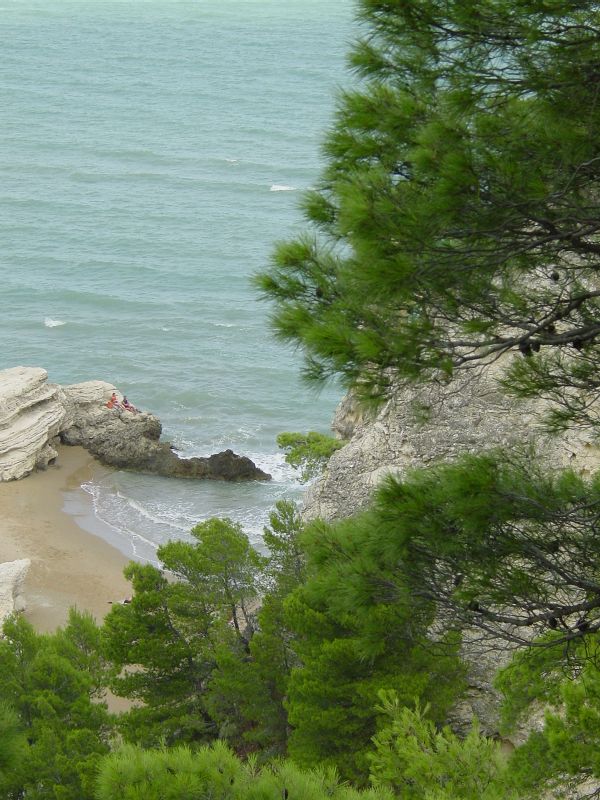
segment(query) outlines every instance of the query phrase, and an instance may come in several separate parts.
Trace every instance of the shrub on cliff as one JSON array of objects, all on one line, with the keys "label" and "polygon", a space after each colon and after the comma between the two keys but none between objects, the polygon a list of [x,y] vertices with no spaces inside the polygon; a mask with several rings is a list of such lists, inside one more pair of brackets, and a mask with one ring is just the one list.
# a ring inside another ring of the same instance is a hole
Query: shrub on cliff
[{"label": "shrub on cliff", "polygon": [[305,482],[319,475],[324,469],[328,461],[335,451],[343,447],[346,442],[314,431],[310,431],[305,434],[288,432],[280,433],[277,438],[277,445],[284,450],[286,462],[300,471],[301,480]]}]

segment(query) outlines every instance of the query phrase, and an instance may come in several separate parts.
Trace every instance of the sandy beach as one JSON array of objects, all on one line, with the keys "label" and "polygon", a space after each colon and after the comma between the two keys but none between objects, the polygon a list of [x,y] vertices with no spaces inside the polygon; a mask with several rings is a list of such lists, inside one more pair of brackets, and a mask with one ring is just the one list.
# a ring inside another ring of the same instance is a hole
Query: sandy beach
[{"label": "sandy beach", "polygon": [[39,631],[51,631],[66,621],[69,608],[73,606],[91,612],[99,622],[110,608],[110,602],[120,601],[130,593],[130,586],[121,573],[128,561],[127,557],[100,537],[82,528],[77,522],[77,516],[64,511],[65,497],[76,498],[76,506],[86,514],[87,525],[92,517],[92,500],[81,487],[100,467],[84,449],[77,447],[61,447],[56,464],[43,472],[35,473],[21,480],[0,484],[0,562],[29,557],[31,565],[25,584],[26,616]]}]

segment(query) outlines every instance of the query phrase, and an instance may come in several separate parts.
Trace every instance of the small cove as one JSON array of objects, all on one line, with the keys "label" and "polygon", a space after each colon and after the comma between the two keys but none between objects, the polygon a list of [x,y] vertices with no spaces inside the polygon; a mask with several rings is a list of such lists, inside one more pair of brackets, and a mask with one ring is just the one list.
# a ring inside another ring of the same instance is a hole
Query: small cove
[{"label": "small cove", "polygon": [[270,484],[231,485],[177,481],[113,471],[84,485],[99,519],[125,536],[130,547],[148,559],[162,540],[184,535],[195,522],[217,515],[239,520],[257,543],[272,504],[282,497],[300,497],[301,487],[279,452],[274,439],[281,430],[326,430],[341,390],[330,386],[318,395],[301,384],[299,355],[282,348],[268,332],[268,308],[258,302],[249,277],[268,263],[274,242],[303,228],[298,202],[302,192],[316,183],[322,163],[319,144],[333,116],[335,90],[349,79],[343,62],[353,31],[351,0],[315,1],[236,0],[203,2],[90,0],[86,2],[13,0],[3,7],[4,56],[0,71],[4,126],[0,154],[4,178],[0,192],[1,272],[4,302],[0,328],[3,368],[20,364],[46,367],[51,381],[63,384],[98,378],[114,383],[137,404],[162,418],[165,436],[185,455],[206,455],[229,447],[248,456],[274,477]]}]

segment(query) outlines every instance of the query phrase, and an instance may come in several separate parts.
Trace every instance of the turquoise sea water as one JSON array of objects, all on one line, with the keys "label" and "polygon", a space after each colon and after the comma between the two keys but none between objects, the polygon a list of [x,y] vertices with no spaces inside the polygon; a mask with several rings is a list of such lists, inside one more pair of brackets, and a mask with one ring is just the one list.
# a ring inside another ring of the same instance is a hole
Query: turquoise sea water
[{"label": "turquoise sea water", "polygon": [[46,367],[53,382],[68,383],[101,378],[117,385],[134,403],[159,415],[166,436],[187,455],[205,455],[228,447],[248,455],[275,477],[270,484],[231,485],[183,482],[115,472],[86,488],[93,497],[97,515],[113,527],[125,551],[150,558],[157,543],[184,533],[199,520],[216,515],[240,519],[256,541],[275,499],[299,494],[295,474],[284,465],[274,440],[280,430],[326,430],[340,392],[334,386],[317,396],[300,382],[300,357],[275,342],[267,328],[268,307],[258,301],[248,277],[268,263],[274,242],[304,227],[298,207],[300,193],[316,181],[321,165],[320,142],[333,117],[335,91],[349,81],[344,58],[355,32],[352,0],[129,0],[0,0],[0,109],[0,267],[2,307],[0,318],[1,368],[22,364]]}]

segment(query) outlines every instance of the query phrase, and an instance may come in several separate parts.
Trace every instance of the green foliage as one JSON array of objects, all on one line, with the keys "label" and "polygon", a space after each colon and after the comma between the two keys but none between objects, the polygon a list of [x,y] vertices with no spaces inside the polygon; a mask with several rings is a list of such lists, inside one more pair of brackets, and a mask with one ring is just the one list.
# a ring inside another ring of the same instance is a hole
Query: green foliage
[{"label": "green foliage", "polygon": [[[163,749],[146,751],[130,745],[104,759],[96,790],[96,800],[286,799],[383,800],[508,800],[556,788],[564,778],[600,777],[600,674],[595,636],[600,630],[600,475],[587,481],[568,471],[546,475],[530,458],[493,452],[386,481],[369,513],[332,525],[316,522],[305,531],[292,504],[279,504],[264,535],[270,557],[259,556],[235,522],[213,519],[194,527],[191,542],[173,541],[158,550],[163,569],[131,563],[126,572],[134,591],[131,604],[113,607],[101,635],[89,617],[72,613],[67,628],[52,636],[37,635],[24,620],[8,620],[0,646],[0,789],[9,800],[88,800],[113,732],[102,698],[109,671],[112,690],[136,702],[119,727],[127,741]],[[305,196],[304,211],[313,232],[278,246],[271,269],[256,278],[258,286],[275,304],[274,325],[279,336],[305,349],[307,377],[319,381],[337,374],[364,399],[379,402],[401,382],[452,377],[457,369],[495,362],[509,352],[503,385],[519,397],[545,397],[552,402],[546,422],[552,429],[598,424],[600,337],[599,253],[600,106],[597,102],[600,29],[597,5],[586,0],[443,2],[439,0],[359,0],[365,34],[352,51],[352,65],[364,83],[340,98],[337,121],[325,144],[327,165],[318,187]],[[459,631],[466,625],[528,647],[497,680],[505,696],[503,725],[514,726],[537,704],[546,705],[546,725],[515,752],[508,769],[497,745],[481,737],[476,726],[463,741],[441,724],[464,687]],[[319,472],[342,442],[311,432],[282,434],[277,441],[305,481]],[[339,782],[337,772],[360,785],[370,779],[377,788],[360,793]],[[216,736],[251,758],[243,765]],[[287,753],[297,762],[258,763]]]},{"label": "green foliage", "polygon": [[132,582],[134,594],[130,604],[114,606],[104,622],[105,650],[115,666],[111,687],[116,694],[141,702],[123,717],[122,729],[127,740],[154,746],[162,742],[201,742],[216,736],[216,727],[206,708],[206,687],[224,647],[234,651],[246,650],[253,626],[250,604],[256,599],[264,560],[252,547],[239,525],[228,520],[212,519],[196,526],[191,532],[195,542],[173,541],[159,548],[158,555],[167,572],[148,565],[130,564],[124,573]]},{"label": "green foliage", "polygon": [[305,560],[300,543],[300,535],[303,530],[304,526],[295,503],[288,501],[278,501],[269,518],[270,524],[263,529],[263,540],[269,551],[267,566],[267,573],[271,578],[270,592],[284,597],[304,579]]},{"label": "green foliage", "polygon": [[[561,684],[566,680],[574,680],[581,671],[581,661],[577,654],[578,649],[573,643],[565,653],[564,643],[553,644],[562,637],[558,632],[551,631],[538,639],[536,643],[544,646],[525,649],[514,654],[509,665],[500,670],[495,679],[494,686],[502,693],[501,722],[502,730],[506,733],[511,732],[517,724],[527,718],[532,703],[540,703],[547,707],[558,706],[561,701]],[[582,648],[579,655],[587,659],[587,648]]]},{"label": "green foliage", "polygon": [[534,796],[552,791],[561,796],[579,796],[574,789],[589,778],[600,779],[600,676],[598,643],[593,639],[578,641],[569,648],[568,658],[565,658],[564,648],[543,648],[532,653],[517,653],[510,664],[498,675],[497,686],[504,694],[503,717],[506,732],[512,731],[517,724],[526,722],[532,713],[544,713],[544,728],[533,731],[524,745],[516,750],[511,759],[510,769],[512,782],[521,793]]},{"label": "green foliage", "polygon": [[127,747],[106,759],[99,776],[96,800],[204,800],[280,800],[288,797],[312,800],[392,800],[390,793],[383,789],[358,792],[341,783],[334,771],[302,771],[289,762],[276,763],[272,766],[258,769],[252,760],[243,765],[223,743],[217,742],[211,747],[205,747],[194,753],[187,749],[179,747],[172,750],[144,751],[134,747]]},{"label": "green foliage", "polygon": [[[389,575],[388,593],[402,603],[408,587],[411,594],[442,605],[449,626],[475,625],[489,635],[505,637],[512,642],[535,647],[564,644],[600,631],[600,593],[598,551],[600,480],[598,476],[588,481],[570,471],[547,472],[528,457],[498,452],[484,455],[464,457],[457,462],[411,472],[404,480],[389,477],[377,495],[372,548],[382,551],[394,566]],[[532,638],[556,631],[551,640],[531,642]]]},{"label": "green foliage", "polygon": [[284,705],[291,668],[298,663],[293,647],[293,635],[286,621],[283,608],[284,599],[302,582],[304,574],[304,559],[298,539],[303,527],[295,504],[288,501],[279,501],[270,516],[270,526],[264,528],[263,538],[270,551],[264,572],[267,588],[257,615],[258,627],[249,643],[249,651],[224,647],[219,650],[207,697],[207,704],[212,717],[219,722],[219,735],[229,741],[238,753],[259,747],[261,760],[285,753],[289,729],[286,709]]},{"label": "green foliage", "polygon": [[14,797],[13,790],[18,791],[19,783],[17,776],[21,773],[27,750],[27,740],[20,729],[18,716],[4,701],[0,706],[0,791],[5,798]]},{"label": "green foliage", "polygon": [[93,783],[100,758],[108,752],[112,729],[112,721],[100,699],[105,678],[105,665],[97,655],[99,632],[91,616],[71,611],[67,626],[53,635],[38,635],[22,617],[10,619],[4,624],[4,637],[0,641],[0,698],[12,706],[19,718],[19,725],[27,740],[26,752],[8,772],[7,798],[26,796],[28,800],[86,800],[93,796]]},{"label": "green foliage", "polygon": [[166,569],[182,581],[195,589],[197,593],[202,592],[207,601],[230,620],[238,636],[244,638],[241,628],[251,627],[251,620],[247,606],[258,594],[260,584],[259,578],[266,562],[251,545],[240,524],[227,519],[213,518],[197,525],[190,532],[196,543],[193,547],[181,541],[173,541],[160,547],[157,554]]},{"label": "green foliage", "polygon": [[116,669],[110,686],[114,693],[135,701],[134,707],[120,719],[121,730],[126,739],[143,742],[146,746],[164,742],[202,740],[211,733],[210,722],[203,711],[201,687],[211,672],[214,657],[209,637],[214,623],[201,598],[197,599],[185,584],[170,583],[156,567],[131,564],[125,570],[126,577],[131,580],[134,593],[130,606],[114,606],[104,623],[105,650]]},{"label": "green foliage", "polygon": [[513,351],[519,357],[506,379],[511,390],[520,395],[543,395],[560,406],[551,424],[597,423],[598,371],[600,320],[597,283],[600,221],[596,201],[600,172],[600,108],[596,102],[596,67],[600,54],[600,27],[595,3],[564,0],[518,4],[495,0],[461,4],[429,0],[390,3],[386,0],[359,0],[364,35],[351,52],[351,62],[362,83],[340,96],[336,122],[325,143],[326,166],[318,187],[306,196],[303,209],[312,231],[277,248],[272,267],[255,279],[264,296],[275,303],[274,328],[280,337],[304,348],[307,378],[320,381],[337,374],[365,398],[382,398],[401,380],[425,379],[436,371],[449,378],[457,368],[496,361],[500,354]]},{"label": "green foliage", "polygon": [[456,655],[459,642],[456,637],[449,637],[436,645],[426,637],[435,612],[432,606],[406,594],[400,602],[396,594],[388,594],[388,576],[396,563],[388,561],[384,543],[380,546],[373,516],[368,515],[329,526],[323,523],[314,523],[302,538],[308,561],[307,580],[285,602],[285,618],[296,636],[294,647],[302,666],[293,669],[288,686],[287,706],[292,727],[288,750],[291,757],[303,766],[318,764],[335,766],[344,778],[363,783],[368,774],[367,754],[378,725],[379,714],[374,710],[380,688],[394,689],[405,705],[412,705],[416,697],[431,703],[432,718],[440,720],[462,689],[463,669]]},{"label": "green foliage", "polygon": [[277,440],[278,446],[284,450],[286,462],[295,468],[301,470],[301,480],[305,482],[319,475],[324,469],[332,454],[337,450],[343,447],[346,442],[314,431],[310,431],[306,434],[285,432],[278,435]]},{"label": "green foliage", "polygon": [[374,737],[375,751],[368,756],[371,766],[371,780],[374,785],[387,787],[404,800],[509,800],[518,798],[507,787],[507,764],[499,744],[480,735],[476,723],[465,739],[461,740],[447,726],[440,731],[418,706],[414,711],[402,706],[393,692],[381,692],[379,709],[388,719],[388,724]]}]

